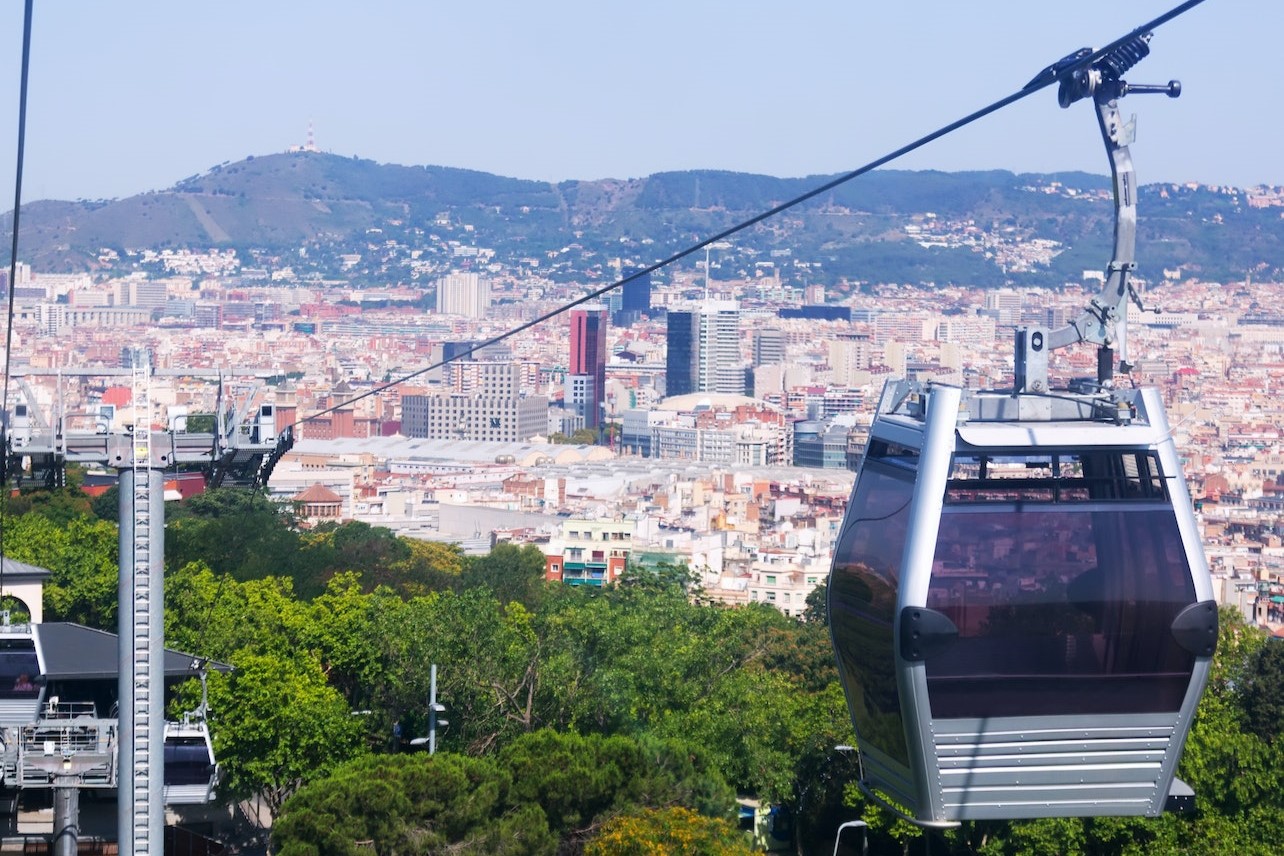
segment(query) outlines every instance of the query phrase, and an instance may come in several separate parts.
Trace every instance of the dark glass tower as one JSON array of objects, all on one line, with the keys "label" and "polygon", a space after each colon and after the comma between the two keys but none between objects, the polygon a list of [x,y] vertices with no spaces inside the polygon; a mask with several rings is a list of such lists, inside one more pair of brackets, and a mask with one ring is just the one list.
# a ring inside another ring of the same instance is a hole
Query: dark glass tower
[{"label": "dark glass tower", "polygon": [[[626,313],[635,312],[642,314],[649,313],[651,306],[651,274],[647,273],[625,282],[622,288],[623,293],[621,311]],[[622,275],[628,276],[633,270],[625,270]]]},{"label": "dark glass tower", "polygon": [[695,392],[697,387],[698,352],[700,313],[691,311],[669,311],[667,315],[666,338],[667,345],[666,366],[666,396],[684,395]]}]

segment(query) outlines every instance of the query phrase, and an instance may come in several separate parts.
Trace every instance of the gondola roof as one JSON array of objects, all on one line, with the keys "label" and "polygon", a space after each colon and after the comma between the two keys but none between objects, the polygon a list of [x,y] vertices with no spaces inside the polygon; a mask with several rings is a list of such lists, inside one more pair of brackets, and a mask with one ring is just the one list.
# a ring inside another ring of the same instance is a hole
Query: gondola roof
[{"label": "gondola roof", "polygon": [[[115,680],[119,674],[119,654],[116,634],[73,623],[47,622],[32,626],[41,655],[45,678],[53,680]],[[231,667],[226,664],[203,660],[193,655],[166,648],[164,652],[164,673],[167,678],[197,677],[203,668],[230,671]]]}]

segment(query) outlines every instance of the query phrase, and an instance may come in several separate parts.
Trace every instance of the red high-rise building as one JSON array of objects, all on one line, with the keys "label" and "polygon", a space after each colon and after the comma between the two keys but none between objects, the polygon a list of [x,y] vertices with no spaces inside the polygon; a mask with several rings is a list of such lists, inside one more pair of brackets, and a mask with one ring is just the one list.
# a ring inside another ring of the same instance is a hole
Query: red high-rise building
[{"label": "red high-rise building", "polygon": [[608,315],[605,306],[594,304],[571,310],[570,356],[565,401],[583,415],[586,427],[597,429],[602,422],[602,405],[605,399],[605,371],[607,355],[607,333]]}]

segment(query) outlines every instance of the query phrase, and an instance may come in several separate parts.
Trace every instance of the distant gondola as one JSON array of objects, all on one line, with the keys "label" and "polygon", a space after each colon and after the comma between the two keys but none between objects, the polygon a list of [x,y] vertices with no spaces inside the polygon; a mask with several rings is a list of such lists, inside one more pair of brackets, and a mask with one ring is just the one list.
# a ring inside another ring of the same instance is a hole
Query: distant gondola
[{"label": "distant gondola", "polygon": [[218,772],[207,724],[203,721],[166,721],[164,735],[164,802],[168,805],[209,803],[213,800],[215,788],[218,782]]},{"label": "distant gondola", "polygon": [[[1159,395],[1154,389],[1122,390],[1114,385],[1114,347],[1126,368],[1125,327],[1135,240],[1135,179],[1116,100],[1128,91],[1157,91],[1157,87],[1130,87],[1117,76],[1145,54],[1147,35],[1062,81],[1062,104],[1092,95],[1115,179],[1115,248],[1102,291],[1078,319],[1061,329],[1023,328],[1017,334],[1015,387],[993,393],[905,381],[888,383],[878,407],[836,548],[828,595],[830,627],[860,751],[861,787],[877,800],[890,796],[922,825],[945,825],[968,819],[1157,814],[1168,804],[1178,760],[1207,676],[1217,634],[1217,614],[1191,502]],[[1048,352],[1080,341],[1098,345],[1098,376],[1054,391],[1048,381]]]},{"label": "distant gondola", "polygon": [[2,623],[0,627],[0,726],[26,724],[35,720],[39,709],[43,681],[37,648],[29,625]]}]

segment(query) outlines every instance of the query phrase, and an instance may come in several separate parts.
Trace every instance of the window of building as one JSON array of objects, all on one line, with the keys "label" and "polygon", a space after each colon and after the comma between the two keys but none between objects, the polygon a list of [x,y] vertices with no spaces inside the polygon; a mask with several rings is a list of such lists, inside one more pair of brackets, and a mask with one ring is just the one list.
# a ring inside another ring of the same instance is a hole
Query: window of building
[{"label": "window of building", "polygon": [[776,575],[767,575],[766,578],[766,584],[771,585],[776,585]]}]

